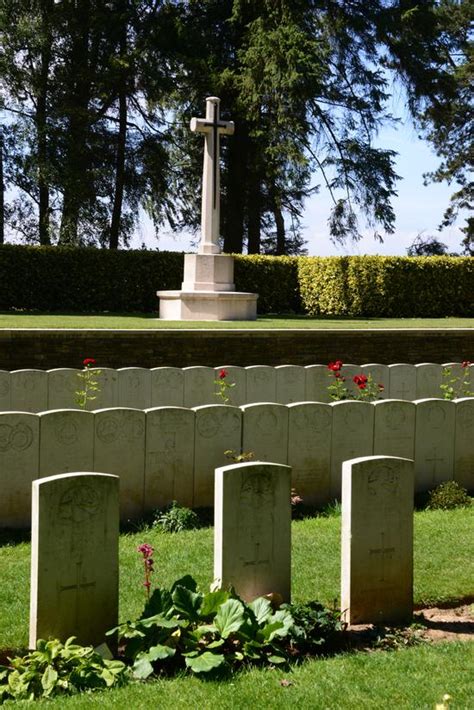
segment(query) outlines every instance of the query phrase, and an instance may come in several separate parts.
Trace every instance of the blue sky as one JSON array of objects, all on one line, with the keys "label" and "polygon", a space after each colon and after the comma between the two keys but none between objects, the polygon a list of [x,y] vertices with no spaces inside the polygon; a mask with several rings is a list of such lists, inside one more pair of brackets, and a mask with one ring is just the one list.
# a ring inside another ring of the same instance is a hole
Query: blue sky
[{"label": "blue sky", "polygon": [[[332,203],[327,191],[322,185],[320,193],[307,200],[303,221],[305,237],[309,255],[369,254],[406,255],[406,250],[418,233],[423,232],[425,236],[431,235],[448,245],[449,251],[458,251],[462,235],[458,228],[463,225],[463,219],[458,219],[458,224],[445,229],[439,233],[437,229],[455,186],[446,183],[423,185],[423,174],[436,169],[440,161],[434,154],[427,142],[419,139],[410,122],[384,128],[377,140],[378,145],[397,151],[396,171],[401,178],[397,186],[398,195],[393,201],[396,218],[395,234],[385,236],[383,244],[374,240],[370,229],[364,229],[362,220],[359,229],[365,236],[357,243],[347,242],[345,246],[335,245],[329,240],[327,222]],[[148,220],[144,219],[131,246],[138,249],[143,241],[148,247],[178,251],[193,251],[190,235],[185,234],[179,235],[163,234],[157,242],[153,236],[153,229]]]}]

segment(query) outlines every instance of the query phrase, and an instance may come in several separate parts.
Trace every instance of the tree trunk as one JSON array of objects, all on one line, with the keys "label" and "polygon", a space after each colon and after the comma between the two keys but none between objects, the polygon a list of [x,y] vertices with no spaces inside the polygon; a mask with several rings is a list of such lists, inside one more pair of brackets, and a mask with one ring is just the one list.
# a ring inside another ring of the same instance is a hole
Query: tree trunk
[{"label": "tree trunk", "polygon": [[81,205],[90,197],[90,190],[88,170],[89,162],[87,151],[87,142],[89,125],[90,75],[89,57],[90,11],[90,0],[82,0],[74,7],[71,21],[72,45],[69,63],[71,78],[67,110],[69,120],[68,141],[64,171],[64,192],[59,244],[78,245],[78,228]]},{"label": "tree trunk", "polygon": [[3,130],[0,126],[0,244],[4,244],[4,224],[5,220],[4,207],[4,181],[3,158]]},{"label": "tree trunk", "polygon": [[49,187],[48,173],[47,134],[47,99],[51,53],[51,45],[52,41],[50,23],[50,13],[52,9],[52,0],[45,0],[41,6],[43,40],[41,52],[39,82],[35,119],[38,144],[38,153],[37,157],[38,165],[39,213],[39,241],[42,246],[51,244],[50,232]]},{"label": "tree trunk", "polygon": [[273,196],[272,199],[272,211],[274,216],[276,228],[276,255],[285,255],[286,253],[285,226],[281,208],[280,200]]},{"label": "tree trunk", "polygon": [[258,170],[254,161],[248,168],[247,214],[248,246],[248,254],[260,254],[261,224],[261,187]]},{"label": "tree trunk", "polygon": [[[117,249],[119,245],[120,228],[124,190],[125,166],[126,141],[127,131],[127,90],[126,71],[123,67],[121,70],[119,84],[119,126],[117,138],[116,163],[115,166],[115,189],[110,229],[109,244],[109,249]],[[125,18],[120,41],[120,53],[124,58],[127,50],[127,26]]]}]

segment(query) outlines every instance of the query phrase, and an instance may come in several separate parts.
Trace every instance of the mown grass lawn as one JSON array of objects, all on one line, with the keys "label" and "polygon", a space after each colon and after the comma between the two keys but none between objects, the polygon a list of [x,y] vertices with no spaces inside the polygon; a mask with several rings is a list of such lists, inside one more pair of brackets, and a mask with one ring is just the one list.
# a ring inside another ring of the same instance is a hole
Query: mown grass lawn
[{"label": "mown grass lawn", "polygon": [[127,313],[76,314],[14,312],[16,313],[0,313],[0,328],[10,329],[19,328],[42,328],[123,329],[198,329],[206,328],[219,329],[293,329],[334,329],[427,328],[474,328],[474,318],[395,318],[391,319],[375,318],[345,318],[327,317],[313,318],[308,316],[274,315],[259,316],[257,321],[212,322],[208,321],[160,321],[157,314]]},{"label": "mown grass lawn", "polygon": [[[184,676],[131,686],[110,692],[48,702],[49,707],[186,708],[286,708],[290,705],[299,708],[433,708],[446,691],[453,696],[453,710],[472,707],[474,692],[472,676],[474,644],[451,643],[434,646],[423,645],[394,652],[354,653],[308,661],[290,671],[253,669],[239,673],[228,681],[215,682]],[[415,513],[415,578],[414,595],[416,604],[444,603],[474,596],[474,508],[448,511],[423,511]],[[185,573],[191,573],[204,588],[212,581],[212,528],[172,535],[148,529],[132,534],[122,534],[120,541],[120,619],[132,618],[140,613],[143,603],[142,566],[135,547],[142,542],[150,542],[155,548],[155,584],[166,585]],[[315,518],[293,523],[293,600],[298,601],[317,599],[330,606],[339,595],[339,550],[340,516]],[[0,648],[23,646],[27,642],[29,594],[29,543],[11,543],[4,534],[0,540]],[[279,683],[283,677],[293,684],[285,688]]]}]

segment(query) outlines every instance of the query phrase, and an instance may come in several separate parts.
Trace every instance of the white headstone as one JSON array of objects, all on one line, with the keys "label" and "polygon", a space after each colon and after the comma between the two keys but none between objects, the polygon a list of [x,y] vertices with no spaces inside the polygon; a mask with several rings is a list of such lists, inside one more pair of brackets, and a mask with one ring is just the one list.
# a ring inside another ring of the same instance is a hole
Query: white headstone
[{"label": "white headstone", "polygon": [[438,364],[428,363],[422,363],[415,365],[416,373],[416,399],[431,398],[438,398],[442,396],[442,392],[440,388],[442,381],[442,366]]},{"label": "white headstone", "polygon": [[410,621],[412,617],[413,593],[413,461],[396,457],[375,456],[358,458],[344,463],[342,481],[341,588],[341,606],[345,620],[350,624],[370,623],[375,624],[396,624]]},{"label": "white headstone", "polygon": [[416,400],[416,380],[417,372],[414,365],[401,363],[388,365],[389,373],[389,398],[394,399],[412,401]]},{"label": "white headstone", "polygon": [[40,458],[39,477],[45,477],[75,471],[89,471],[93,469],[94,421],[94,416],[91,412],[72,410],[52,410],[40,414]]},{"label": "white headstone", "polygon": [[306,376],[305,401],[329,402],[330,398],[328,390],[328,386],[333,382],[333,375],[328,369],[326,365],[311,365],[305,367]]},{"label": "white headstone", "polygon": [[9,371],[4,371],[0,370],[0,411],[11,411],[11,376]]},{"label": "white headstone", "polygon": [[195,442],[194,465],[194,507],[212,506],[214,499],[214,472],[217,467],[225,465],[229,461],[224,452],[230,450],[240,454],[240,450],[242,438],[242,413],[240,409],[229,405],[222,405],[214,404],[195,408]]},{"label": "white headstone", "polygon": [[215,390],[215,372],[213,368],[201,366],[192,366],[183,368],[184,376],[184,407],[194,407],[216,403]]},{"label": "white headstone", "polygon": [[285,602],[290,602],[291,586],[291,515],[290,494],[291,468],[282,465],[258,463],[244,463],[216,469],[214,556],[214,578],[219,581],[222,589],[232,585],[240,596],[247,601],[266,594],[279,593]]},{"label": "white headstone", "polygon": [[118,477],[96,473],[72,473],[37,480],[33,484],[30,627],[29,646],[35,649],[38,639],[58,638],[64,642],[69,636],[76,636],[79,644],[97,646],[105,641],[105,632],[118,624]]},{"label": "white headstone", "polygon": [[300,402],[305,401],[305,370],[303,366],[289,365],[282,365],[275,368],[276,374],[276,402],[283,404],[288,404],[294,402]]},{"label": "white headstone", "polygon": [[48,408],[48,376],[46,371],[42,370],[31,370],[26,369],[11,371],[11,410],[31,412],[39,412]]},{"label": "white headstone", "polygon": [[276,402],[276,373],[275,368],[263,365],[252,366],[246,367],[247,379],[247,403],[272,402]]},{"label": "white headstone", "polygon": [[39,465],[39,419],[37,415],[17,412],[5,412],[0,414],[0,527],[29,527],[31,523],[31,482],[38,477]]},{"label": "white headstone", "polygon": [[79,407],[76,401],[77,397],[76,392],[84,389],[83,382],[78,376],[81,370],[69,368],[55,368],[48,371],[48,409],[61,409],[65,408],[78,409]]},{"label": "white headstone", "polygon": [[473,494],[474,491],[474,398],[462,398],[455,401],[456,411],[455,443],[454,452],[454,480]]},{"label": "white headstone", "polygon": [[175,500],[181,505],[189,507],[193,506],[194,472],[194,446],[195,412],[189,409],[174,407],[160,407],[146,410],[146,445],[145,468],[145,512],[149,512],[166,505]]},{"label": "white headstone", "polygon": [[[98,390],[93,392],[94,399],[90,399],[87,403],[86,409],[90,411],[98,409],[115,407],[119,406],[119,391],[118,382],[119,378],[117,370],[105,367],[89,368],[95,382],[97,382]],[[82,381],[78,378],[79,384]]]},{"label": "white headstone", "polygon": [[363,456],[371,456],[373,452],[374,420],[374,405],[368,402],[356,401],[340,401],[331,403],[333,410],[333,418],[331,464],[331,497],[340,499],[341,493],[341,485],[342,463],[347,460]]},{"label": "white headstone", "polygon": [[[214,368],[214,374],[215,380],[220,379],[220,373],[224,370],[227,374],[225,377],[225,381],[235,386],[226,389],[226,393],[229,398],[228,404],[235,406],[240,406],[247,403],[247,392],[246,377],[247,375],[245,367],[233,366],[223,366]],[[215,403],[221,403],[222,401],[219,396],[215,396]],[[215,391],[219,391],[219,387],[215,386]]]},{"label": "white headstone", "polygon": [[140,409],[145,409],[151,407],[151,373],[149,369],[137,367],[126,367],[117,369],[118,379],[119,401],[119,406]]},{"label": "white headstone", "polygon": [[94,470],[115,474],[120,477],[120,515],[122,520],[135,519],[143,515],[144,503],[144,470],[145,448],[145,412],[141,410],[119,408],[99,410],[94,413],[95,425],[94,452]]},{"label": "white headstone", "polygon": [[367,376],[371,376],[372,380],[375,385],[382,385],[383,389],[379,391],[378,399],[384,399],[389,397],[389,388],[390,384],[389,375],[389,370],[387,365],[376,363],[369,363],[361,366],[361,372]]},{"label": "white headstone", "polygon": [[184,403],[184,373],[182,368],[168,367],[158,367],[151,370],[151,407],[174,406],[182,407]]},{"label": "white headstone", "polygon": [[286,464],[288,459],[288,407],[284,405],[269,403],[252,404],[242,407],[243,415],[243,429],[242,448],[244,452],[253,452],[255,460]]},{"label": "white headstone", "polygon": [[395,400],[391,399],[375,402],[374,406],[375,410],[374,417],[374,455],[383,455],[414,459],[415,431],[415,424],[416,408],[414,403],[402,400]]},{"label": "white headstone", "polygon": [[288,443],[288,464],[292,469],[292,486],[305,504],[320,507],[330,501],[331,444],[332,430],[332,409],[328,404],[316,402],[294,403],[288,406],[289,418]]},{"label": "white headstone", "polygon": [[424,399],[416,401],[415,475],[415,490],[418,492],[432,489],[444,481],[453,480],[455,425],[455,402],[444,400]]}]

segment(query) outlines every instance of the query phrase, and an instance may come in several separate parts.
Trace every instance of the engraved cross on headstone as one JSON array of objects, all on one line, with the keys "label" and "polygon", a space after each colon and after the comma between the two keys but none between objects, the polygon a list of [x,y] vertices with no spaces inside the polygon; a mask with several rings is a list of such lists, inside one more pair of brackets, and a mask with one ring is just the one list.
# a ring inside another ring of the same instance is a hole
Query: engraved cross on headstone
[{"label": "engraved cross on headstone", "polygon": [[235,126],[233,121],[221,121],[219,111],[220,98],[215,97],[206,97],[206,118],[192,118],[190,127],[193,132],[200,132],[205,134],[205,145],[203,171],[201,220],[201,239],[198,252],[202,254],[219,254],[221,250],[218,243],[219,235],[220,211],[220,135],[233,135]]},{"label": "engraved cross on headstone", "polygon": [[380,555],[381,563],[380,562],[381,570],[380,568],[381,575],[380,582],[386,582],[385,575],[386,571],[385,562],[385,558],[391,559],[395,551],[395,547],[385,547],[384,537],[384,533],[381,533],[381,548],[369,549],[369,555]]}]

